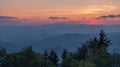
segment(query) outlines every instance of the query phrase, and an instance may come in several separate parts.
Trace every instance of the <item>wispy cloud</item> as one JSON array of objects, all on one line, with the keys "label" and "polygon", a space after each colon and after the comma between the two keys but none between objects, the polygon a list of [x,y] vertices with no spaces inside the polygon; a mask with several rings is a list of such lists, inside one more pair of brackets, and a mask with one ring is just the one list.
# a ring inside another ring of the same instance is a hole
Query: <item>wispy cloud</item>
[{"label": "wispy cloud", "polygon": [[60,17],[52,16],[50,17],[49,18],[49,19],[56,20],[62,19],[63,20],[70,19],[66,17]]},{"label": "wispy cloud", "polygon": [[19,19],[17,17],[7,16],[0,16],[0,19]]},{"label": "wispy cloud", "polygon": [[12,25],[16,24],[20,24],[19,18],[18,17],[8,16],[0,16],[0,25],[11,25],[12,23]]},{"label": "wispy cloud", "polygon": [[97,18],[98,19],[102,19],[113,18],[120,18],[120,14],[116,15],[104,15]]}]

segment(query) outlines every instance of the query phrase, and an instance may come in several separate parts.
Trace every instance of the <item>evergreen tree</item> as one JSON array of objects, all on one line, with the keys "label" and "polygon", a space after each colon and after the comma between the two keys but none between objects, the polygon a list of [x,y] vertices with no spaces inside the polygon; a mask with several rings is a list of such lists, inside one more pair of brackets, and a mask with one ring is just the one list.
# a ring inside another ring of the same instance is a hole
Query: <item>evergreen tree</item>
[{"label": "evergreen tree", "polygon": [[80,47],[78,47],[76,52],[75,53],[74,59],[75,58],[77,60],[82,61],[80,60],[85,60],[86,56],[86,54],[88,51],[88,44],[87,46],[88,42],[87,42]]},{"label": "evergreen tree", "polygon": [[25,48],[20,51],[21,52],[14,53],[7,55],[7,56],[3,62],[5,62],[1,64],[2,66],[3,67],[55,67],[55,65],[49,60],[45,60],[43,55],[39,54],[32,50],[32,49],[31,45],[30,47]]},{"label": "evergreen tree", "polygon": [[104,67],[107,63],[107,59],[109,58],[109,54],[107,50],[108,46],[111,44],[110,40],[108,40],[107,36],[102,29],[99,34],[99,38],[98,39],[96,38],[92,39],[89,41],[89,45],[88,49],[89,49],[87,53],[87,59],[93,62],[98,66],[96,67]]},{"label": "evergreen tree", "polygon": [[99,49],[98,46],[98,40],[95,36],[92,40],[91,38],[88,45],[88,49],[95,49],[93,50]]},{"label": "evergreen tree", "polygon": [[0,52],[0,67],[1,67],[1,64],[3,64],[5,59],[6,59],[7,53],[8,52],[4,49],[1,49]]},{"label": "evergreen tree", "polygon": [[104,58],[108,58],[109,54],[107,49],[109,48],[107,47],[111,45],[111,41],[109,40],[107,36],[102,29],[99,34],[98,46],[99,48],[98,49],[102,50],[100,51],[101,55],[99,56],[102,56]]},{"label": "evergreen tree", "polygon": [[5,49],[1,49],[0,52],[0,57],[3,57],[7,55],[7,51]]},{"label": "evergreen tree", "polygon": [[64,49],[61,57],[62,57],[62,61],[63,60],[67,59],[68,55],[68,53],[67,49]]},{"label": "evergreen tree", "polygon": [[58,63],[59,60],[57,55],[55,51],[52,49],[49,55],[49,60],[55,65],[57,66],[55,67],[57,67]]},{"label": "evergreen tree", "polygon": [[102,29],[99,34],[99,47],[104,47],[104,49],[107,49],[110,44],[111,46],[111,41],[109,40],[107,36]]},{"label": "evergreen tree", "polygon": [[44,55],[44,59],[47,60],[48,60],[48,54],[46,50],[45,49]]}]

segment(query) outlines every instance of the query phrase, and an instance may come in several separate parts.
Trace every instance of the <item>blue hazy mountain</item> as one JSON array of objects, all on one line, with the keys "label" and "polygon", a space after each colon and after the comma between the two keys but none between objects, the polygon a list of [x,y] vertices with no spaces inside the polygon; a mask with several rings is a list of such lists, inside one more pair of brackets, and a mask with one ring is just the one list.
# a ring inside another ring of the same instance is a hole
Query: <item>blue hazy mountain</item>
[{"label": "blue hazy mountain", "polygon": [[3,48],[7,49],[7,51],[12,52],[19,51],[17,50],[19,47],[19,45],[16,45],[12,43],[0,41],[0,49],[4,49]]},{"label": "blue hazy mountain", "polygon": [[0,26],[0,47],[9,49],[9,51],[15,51],[26,46],[32,45],[33,46],[35,50],[40,51],[48,50],[52,48],[57,50],[58,52],[65,48],[66,48],[72,51],[72,50],[77,49],[75,48],[81,45],[81,44],[90,39],[94,37],[98,36],[98,34],[100,30],[104,30],[108,35],[112,41],[113,43],[113,45],[111,45],[110,49],[115,51],[119,51],[120,44],[119,40],[120,42],[120,25],[91,25],[75,24],[45,24],[43,25],[24,25],[8,26]]},{"label": "blue hazy mountain", "polygon": [[84,34],[97,33],[101,30],[103,30],[108,33],[119,32],[120,32],[120,25],[113,25],[109,26],[105,25],[91,25],[75,24],[46,24],[42,25],[24,25],[8,26],[0,26],[0,41],[13,42],[17,44],[19,43],[20,44],[31,44],[31,42],[36,41],[37,41],[46,37],[58,35],[69,33],[77,33]]},{"label": "blue hazy mountain", "polygon": [[[65,48],[69,50],[69,51],[73,51],[74,50],[78,47],[79,47],[84,43],[90,39],[94,37],[98,36],[98,34],[77,34],[73,33],[73,34],[71,33],[69,34],[64,34],[55,36],[47,37],[37,41],[38,42],[31,43],[31,47],[32,45],[33,47],[36,51],[41,52],[45,50],[55,49],[59,54],[64,48]],[[114,51],[118,52],[120,51],[119,46],[120,48],[120,42],[119,44],[120,38],[120,33],[110,33],[109,35],[109,39],[111,39],[111,41],[113,44],[111,45],[109,49],[110,51]],[[0,44],[0,47],[4,48],[3,47],[10,51],[14,51],[14,52],[19,49],[23,47],[24,47],[29,45],[21,45],[15,44],[17,45],[10,43],[4,42],[0,42],[1,46]]]},{"label": "blue hazy mountain", "polygon": [[[52,49],[52,48],[58,51],[59,52],[61,52],[62,49],[66,48],[70,51],[72,51],[76,49],[78,47],[79,47],[84,43],[94,37],[98,36],[98,34],[87,34],[85,35],[81,34],[83,35],[79,34],[64,34],[62,35],[61,35],[50,37],[45,38],[37,42],[36,45],[34,45],[35,48],[39,48],[37,50],[41,49],[42,50]],[[120,52],[120,48],[119,50],[120,45],[119,40],[120,42],[120,33],[116,33],[118,34],[115,33],[113,33],[111,34],[117,34],[115,35],[114,36],[110,34],[109,37],[109,38],[113,44],[109,47],[109,51],[111,51],[114,52],[112,51]]]},{"label": "blue hazy mountain", "polygon": [[72,50],[73,50],[77,47],[81,45],[83,43],[90,39],[93,35],[89,35],[77,34],[73,33],[75,34],[70,33],[72,34],[64,34],[50,37],[48,37],[38,41],[38,42],[35,43],[34,47],[37,48],[39,47],[38,51],[39,49],[46,50],[44,49],[48,50],[46,49],[52,49],[52,48],[58,51],[60,51],[65,48],[66,48],[71,51]]}]

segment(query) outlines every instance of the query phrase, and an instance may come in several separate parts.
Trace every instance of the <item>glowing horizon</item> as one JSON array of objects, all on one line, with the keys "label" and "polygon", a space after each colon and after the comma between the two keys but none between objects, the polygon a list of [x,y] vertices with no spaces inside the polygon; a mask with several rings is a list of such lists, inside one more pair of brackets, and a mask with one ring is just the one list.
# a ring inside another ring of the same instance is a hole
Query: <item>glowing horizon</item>
[{"label": "glowing horizon", "polygon": [[[107,19],[105,18],[101,20],[102,19],[95,19],[101,16],[118,15],[120,14],[120,1],[118,0],[106,0],[102,1],[98,0],[86,0],[82,1],[78,0],[21,0],[1,0],[0,3],[0,16],[10,16],[17,17],[21,19],[30,19],[29,21],[35,22],[33,21],[42,22],[50,22],[48,23],[55,22],[70,22],[70,21],[86,24],[110,24],[108,23],[109,21],[111,25],[112,24],[120,24],[120,17],[108,18]],[[53,20],[48,17],[53,17],[58,19]],[[59,18],[60,17],[66,17],[67,19],[64,18],[64,19]],[[111,21],[115,22],[116,23],[112,23]]]}]

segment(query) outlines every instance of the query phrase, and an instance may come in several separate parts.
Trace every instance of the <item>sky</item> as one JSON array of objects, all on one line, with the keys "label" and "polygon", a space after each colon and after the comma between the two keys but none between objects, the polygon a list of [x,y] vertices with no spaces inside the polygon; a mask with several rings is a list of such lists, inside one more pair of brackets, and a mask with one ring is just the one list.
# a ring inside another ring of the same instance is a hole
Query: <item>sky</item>
[{"label": "sky", "polygon": [[120,0],[0,0],[0,24],[9,24],[14,23],[12,24],[21,23],[30,23],[34,24],[41,23],[74,23],[91,24],[105,24],[107,25],[120,24]]}]

